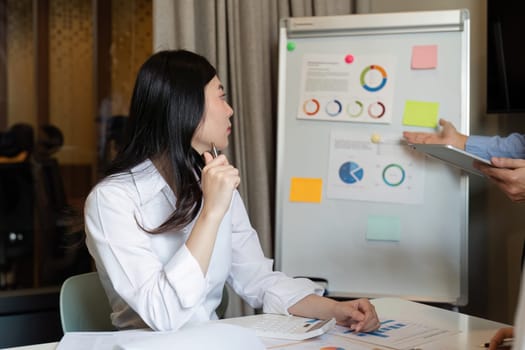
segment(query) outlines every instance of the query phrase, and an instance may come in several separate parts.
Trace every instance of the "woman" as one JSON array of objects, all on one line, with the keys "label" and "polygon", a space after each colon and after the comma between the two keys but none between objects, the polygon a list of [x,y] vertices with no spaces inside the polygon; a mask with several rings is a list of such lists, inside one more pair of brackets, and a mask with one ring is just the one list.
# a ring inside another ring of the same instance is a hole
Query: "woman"
[{"label": "woman", "polygon": [[148,327],[157,330],[175,330],[184,326],[217,318],[215,311],[220,302],[225,281],[253,308],[263,307],[264,312],[296,315],[324,319],[335,317],[338,323],[359,331],[370,331],[378,328],[379,322],[373,306],[365,299],[339,302],[320,296],[323,290],[307,279],[293,279],[272,270],[272,260],[264,258],[256,233],[250,224],[245,208],[237,190],[240,180],[239,172],[223,154],[215,158],[208,151],[212,142],[220,149],[227,148],[233,111],[226,101],[224,89],[214,69],[204,57],[183,50],[159,52],[150,57],[139,70],[132,98],[126,140],[104,179],[90,192],[85,207],[87,244],[113,309],[112,322],[119,329]]}]

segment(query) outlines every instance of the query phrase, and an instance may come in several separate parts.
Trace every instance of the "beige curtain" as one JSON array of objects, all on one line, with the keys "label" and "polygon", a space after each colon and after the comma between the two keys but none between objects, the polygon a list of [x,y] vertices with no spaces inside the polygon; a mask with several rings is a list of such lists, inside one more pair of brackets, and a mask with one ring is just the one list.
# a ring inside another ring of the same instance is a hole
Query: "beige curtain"
[{"label": "beige curtain", "polygon": [[[179,0],[156,0],[154,6],[154,50],[169,49],[188,49],[204,55],[217,67],[218,74],[225,87],[234,111],[232,136],[230,146],[226,152],[231,162],[240,169],[242,180],[240,191],[248,211],[252,224],[257,231],[266,256],[273,257],[273,238],[276,147],[278,41],[279,18],[327,15],[343,15],[354,13],[354,0]],[[243,307],[239,298],[231,298],[227,316],[234,316],[250,313],[249,308]]]}]

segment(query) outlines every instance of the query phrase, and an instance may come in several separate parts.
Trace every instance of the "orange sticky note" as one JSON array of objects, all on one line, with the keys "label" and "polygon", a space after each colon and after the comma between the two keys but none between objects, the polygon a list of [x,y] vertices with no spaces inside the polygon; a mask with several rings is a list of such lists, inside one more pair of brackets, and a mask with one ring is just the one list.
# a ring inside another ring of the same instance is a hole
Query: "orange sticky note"
[{"label": "orange sticky note", "polygon": [[291,184],[289,200],[292,202],[300,202],[319,203],[321,202],[322,188],[322,179],[318,178],[297,178],[293,177],[295,178],[291,178]]},{"label": "orange sticky note", "polygon": [[412,56],[411,69],[435,69],[437,66],[437,45],[425,45],[423,46],[414,46],[412,49]]}]

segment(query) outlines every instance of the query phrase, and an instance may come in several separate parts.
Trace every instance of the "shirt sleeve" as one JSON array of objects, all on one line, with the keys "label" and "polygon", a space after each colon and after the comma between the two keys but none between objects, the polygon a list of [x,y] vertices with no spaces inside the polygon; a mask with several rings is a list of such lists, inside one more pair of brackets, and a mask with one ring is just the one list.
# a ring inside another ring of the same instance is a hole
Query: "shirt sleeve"
[{"label": "shirt sleeve", "polygon": [[273,271],[273,260],[266,258],[263,253],[256,231],[251,226],[248,215],[239,194],[235,192],[232,205],[232,266],[228,281],[237,294],[241,296],[251,307],[258,308],[263,307],[263,311],[269,313],[288,314],[288,308],[306,296],[312,294],[322,295],[324,290],[318,285],[307,279],[302,278],[294,279],[281,272]]},{"label": "shirt sleeve", "polygon": [[465,147],[466,151],[488,160],[493,157],[501,157],[525,159],[525,135],[516,133],[513,133],[506,137],[494,136],[491,137],[487,136],[478,136],[474,135],[468,137]]},{"label": "shirt sleeve", "polygon": [[141,218],[137,201],[124,186],[102,186],[98,185],[91,193],[86,201],[85,209],[86,241],[90,252],[98,266],[103,266],[111,281],[114,290],[142,319],[150,327],[155,330],[176,330],[186,323],[194,313],[194,308],[201,303],[205,296],[205,279],[198,263],[184,244],[180,248],[167,263],[163,264],[152,248],[149,234],[140,228]]}]

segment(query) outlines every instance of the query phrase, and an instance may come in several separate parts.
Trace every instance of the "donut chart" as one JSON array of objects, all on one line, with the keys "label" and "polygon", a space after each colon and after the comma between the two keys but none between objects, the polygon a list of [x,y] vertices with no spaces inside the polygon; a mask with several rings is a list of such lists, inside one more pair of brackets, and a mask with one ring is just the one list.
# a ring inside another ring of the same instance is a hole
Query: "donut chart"
[{"label": "donut chart", "polygon": [[[370,92],[375,92],[380,90],[386,85],[387,81],[387,74],[384,68],[378,65],[371,65],[363,69],[360,76],[360,82],[362,87],[366,90]],[[379,73],[380,77],[376,82],[375,76]]]},{"label": "donut chart", "polygon": [[352,103],[348,104],[347,109],[347,114],[351,117],[356,118],[360,116],[363,113],[364,107],[362,102],[358,100],[354,100]]},{"label": "donut chart", "polygon": [[383,169],[382,176],[383,180],[385,184],[391,187],[396,187],[400,185],[404,182],[406,174],[404,168],[398,164],[393,163],[388,165]]},{"label": "donut chart", "polygon": [[341,113],[342,109],[342,105],[341,102],[336,99],[333,99],[326,104],[325,110],[328,115],[333,117],[336,116]]},{"label": "donut chart", "polygon": [[378,102],[373,103],[368,106],[368,114],[371,118],[378,119],[384,116],[386,110],[385,106],[382,102],[376,101]]},{"label": "donut chart", "polygon": [[339,169],[339,176],[342,181],[347,184],[353,184],[362,181],[364,176],[364,171],[357,163],[350,161],[342,164]]},{"label": "donut chart", "polygon": [[311,116],[312,116],[318,113],[320,108],[320,104],[318,100],[314,98],[313,98],[306,100],[303,104],[303,111],[306,115]]}]

